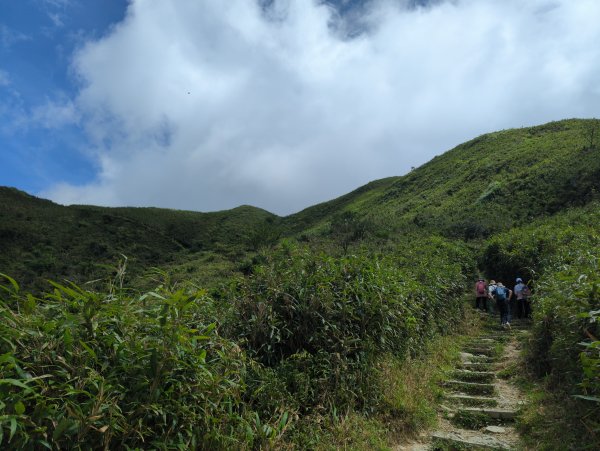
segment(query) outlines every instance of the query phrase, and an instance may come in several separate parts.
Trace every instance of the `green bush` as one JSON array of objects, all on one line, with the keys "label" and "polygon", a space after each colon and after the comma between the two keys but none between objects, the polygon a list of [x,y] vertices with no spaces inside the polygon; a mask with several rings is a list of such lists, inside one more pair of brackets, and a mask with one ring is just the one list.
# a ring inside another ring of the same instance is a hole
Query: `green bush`
[{"label": "green bush", "polygon": [[277,438],[286,422],[274,417],[272,424],[259,418],[245,403],[246,388],[244,380],[248,364],[245,354],[235,343],[220,336],[216,330],[214,302],[203,292],[188,293],[161,288],[140,296],[115,287],[103,293],[92,292],[73,285],[65,286],[53,283],[54,291],[39,298],[20,293],[18,285],[9,277],[0,295],[0,445],[13,448],[79,448],[86,449],[149,448],[223,449],[252,447]]},{"label": "green bush", "polygon": [[448,254],[463,253],[463,249],[432,239],[405,248],[396,256],[378,256],[367,252],[336,258],[321,254],[317,256],[306,248],[285,248],[270,257],[267,263],[254,268],[252,275],[240,283],[234,307],[236,318],[231,321],[230,336],[239,338],[251,356],[275,371],[285,383],[287,390],[292,393],[299,410],[308,411],[317,407],[326,408],[333,406],[339,409],[346,407],[368,408],[373,406],[378,395],[372,388],[374,361],[386,352],[401,356],[418,354],[428,340],[437,335],[451,330],[462,314],[462,303],[458,300],[464,289],[463,267],[449,259]]}]

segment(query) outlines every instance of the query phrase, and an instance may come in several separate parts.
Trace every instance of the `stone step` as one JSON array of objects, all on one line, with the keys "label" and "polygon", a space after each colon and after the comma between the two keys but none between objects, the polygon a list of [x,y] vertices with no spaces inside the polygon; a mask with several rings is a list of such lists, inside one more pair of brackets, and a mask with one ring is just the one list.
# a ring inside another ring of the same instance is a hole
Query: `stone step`
[{"label": "stone step", "polygon": [[495,333],[493,334],[489,333],[491,334],[486,334],[485,337],[491,339],[495,341],[493,342],[499,342],[501,343],[506,341],[507,340],[507,336],[503,333]]},{"label": "stone step", "polygon": [[492,436],[481,433],[474,433],[473,431],[463,432],[454,431],[450,432],[438,431],[431,434],[433,445],[432,449],[449,449],[472,450],[482,450],[486,449],[499,450],[507,450],[512,448],[508,444]]},{"label": "stone step", "polygon": [[471,341],[464,344],[462,348],[478,349],[489,350],[490,351],[494,350],[498,342],[491,343],[475,341]]},{"label": "stone step", "polygon": [[460,356],[463,362],[480,363],[493,363],[493,359],[491,357],[483,355],[477,355],[465,352],[460,352]]},{"label": "stone step", "polygon": [[449,380],[444,382],[444,385],[449,388],[458,391],[469,394],[482,395],[489,395],[493,394],[495,390],[493,384],[480,383],[459,381],[457,380]]},{"label": "stone step", "polygon": [[468,407],[466,408],[461,408],[460,410],[472,413],[480,413],[489,416],[490,418],[504,420],[514,420],[519,412],[512,409],[505,409],[481,407]]},{"label": "stone step", "polygon": [[448,394],[444,396],[449,400],[461,404],[465,406],[478,407],[484,406],[491,407],[495,407],[498,402],[496,399],[488,397],[474,396],[467,395],[461,394]]},{"label": "stone step", "polygon": [[451,421],[457,427],[473,430],[479,430],[488,426],[505,424],[508,422],[512,422],[517,414],[515,410],[500,409],[492,407],[461,407],[448,414]]},{"label": "stone step", "polygon": [[496,355],[496,351],[494,348],[474,347],[466,347],[462,349],[464,352],[469,353],[475,355],[482,355],[490,357],[494,357]]},{"label": "stone step", "polygon": [[484,336],[479,336],[477,337],[472,337],[467,340],[466,343],[475,343],[478,345],[486,347],[493,346],[498,342],[492,338],[488,338]]},{"label": "stone step", "polygon": [[507,332],[513,330],[529,330],[531,327],[527,325],[514,325],[511,323],[510,327],[505,327],[499,324],[489,327],[493,330],[500,331],[505,331]]},{"label": "stone step", "polygon": [[487,371],[476,371],[468,370],[462,369],[464,370],[455,370],[451,373],[454,379],[467,382],[477,382],[488,383],[492,382],[495,378],[495,373]]},{"label": "stone step", "polygon": [[459,365],[462,369],[464,369],[474,371],[488,371],[492,369],[494,364],[492,363],[470,362],[464,362]]}]

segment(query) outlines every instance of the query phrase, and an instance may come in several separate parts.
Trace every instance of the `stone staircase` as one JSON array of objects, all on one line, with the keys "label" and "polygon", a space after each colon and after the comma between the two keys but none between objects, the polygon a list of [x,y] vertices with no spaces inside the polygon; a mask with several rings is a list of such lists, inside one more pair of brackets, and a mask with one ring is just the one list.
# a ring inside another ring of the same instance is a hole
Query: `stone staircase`
[{"label": "stone staircase", "polygon": [[483,317],[484,324],[483,331],[479,336],[471,338],[463,346],[460,363],[449,375],[443,385],[445,394],[440,410],[438,429],[426,435],[417,443],[397,447],[396,450],[510,450],[521,449],[519,436],[514,426],[515,419],[523,402],[523,397],[517,388],[497,376],[499,372],[518,357],[516,335],[528,333],[529,322],[517,320],[511,323],[511,329],[506,329],[492,322],[491,318]]}]

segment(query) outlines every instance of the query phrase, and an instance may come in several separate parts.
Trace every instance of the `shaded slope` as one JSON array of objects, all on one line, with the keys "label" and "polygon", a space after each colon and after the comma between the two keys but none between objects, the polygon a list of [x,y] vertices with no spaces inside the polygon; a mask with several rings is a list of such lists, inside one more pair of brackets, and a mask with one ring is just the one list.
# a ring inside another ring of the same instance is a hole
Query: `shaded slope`
[{"label": "shaded slope", "polygon": [[271,213],[252,207],[240,207],[230,211],[211,213],[202,213],[151,208],[115,208],[80,206],[65,207],[46,200],[34,197],[13,188],[0,187],[0,203],[4,206],[0,211],[0,272],[9,274],[25,284],[43,285],[46,278],[67,278],[80,281],[93,279],[107,273],[98,266],[106,264],[112,265],[125,254],[139,271],[148,266],[159,266],[185,258],[190,249],[201,250],[214,250],[223,253],[239,248],[245,250],[253,233],[275,218]]}]

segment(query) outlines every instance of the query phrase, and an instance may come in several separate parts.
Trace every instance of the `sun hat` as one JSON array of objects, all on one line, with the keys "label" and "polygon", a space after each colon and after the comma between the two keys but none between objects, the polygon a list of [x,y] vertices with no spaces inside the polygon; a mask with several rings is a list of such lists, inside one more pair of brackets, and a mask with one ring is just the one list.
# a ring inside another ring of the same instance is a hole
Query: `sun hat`
[{"label": "sun hat", "polygon": [[521,283],[522,281],[522,279],[521,278],[517,278],[516,281],[517,283]]},{"label": "sun hat", "polygon": [[496,284],[496,283],[493,279],[492,281],[491,279],[490,284]]}]

